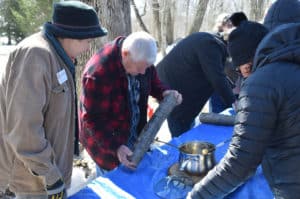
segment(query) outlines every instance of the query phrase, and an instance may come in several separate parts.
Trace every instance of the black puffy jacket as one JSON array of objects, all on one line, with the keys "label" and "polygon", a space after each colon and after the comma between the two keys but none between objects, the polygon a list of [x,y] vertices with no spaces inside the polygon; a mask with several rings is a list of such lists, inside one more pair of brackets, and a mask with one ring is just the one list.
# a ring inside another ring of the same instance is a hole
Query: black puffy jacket
[{"label": "black puffy jacket", "polygon": [[219,164],[212,170],[208,174],[203,180],[195,185],[192,191],[191,198],[195,198],[214,199],[223,197],[232,191],[246,180],[250,176],[254,173],[258,165],[262,164],[264,174],[273,192],[276,199],[291,199],[300,198],[300,171],[299,167],[300,163],[300,23],[283,25],[275,29],[264,38],[257,49],[254,64],[254,73],[244,82],[239,98],[239,107],[236,118],[233,137],[228,150],[226,154]]}]

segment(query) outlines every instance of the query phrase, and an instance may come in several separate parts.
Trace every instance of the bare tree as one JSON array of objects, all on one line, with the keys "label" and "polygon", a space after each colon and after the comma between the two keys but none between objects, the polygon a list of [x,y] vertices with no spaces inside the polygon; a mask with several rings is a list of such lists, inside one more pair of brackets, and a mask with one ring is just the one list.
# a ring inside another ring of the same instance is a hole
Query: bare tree
[{"label": "bare tree", "polygon": [[166,1],[164,7],[161,17],[161,40],[161,51],[164,57],[165,54],[166,56],[166,50],[165,52],[167,45],[167,32],[168,20],[170,12],[170,7],[171,1]]},{"label": "bare tree", "polygon": [[159,49],[162,41],[161,32],[161,27],[160,12],[161,8],[162,10],[159,0],[151,0],[151,6],[153,18],[152,22],[153,22],[154,31],[154,35],[158,42],[159,46]]},{"label": "bare tree", "polygon": [[135,0],[131,0],[131,1],[134,11],[135,14],[138,22],[139,22],[139,24],[142,29],[143,30],[147,32],[149,32],[148,29],[145,24],[143,20],[141,15],[140,14],[135,2]]},{"label": "bare tree", "polygon": [[[216,20],[219,15],[226,12],[225,9],[228,5],[228,3],[227,3],[222,0],[223,1],[217,0],[210,0],[204,17],[202,25],[200,30],[205,31],[215,31]],[[226,7],[225,5],[226,3]]]},{"label": "bare tree", "polygon": [[266,0],[251,0],[250,3],[250,19],[255,20],[253,21],[258,21],[262,19],[264,12],[264,7]]},{"label": "bare tree", "polygon": [[78,63],[79,67],[77,67],[77,88],[81,88],[79,82],[83,68],[83,67],[91,56],[105,43],[112,40],[116,37],[122,35],[126,36],[131,33],[131,25],[130,4],[130,0],[100,0],[102,1],[96,0],[81,0],[84,2],[94,7],[96,10],[102,27],[105,27],[108,31],[107,36],[97,39],[93,42],[91,50],[83,55],[78,59]]},{"label": "bare tree", "polygon": [[99,0],[97,2],[98,14],[100,18],[101,22],[102,25],[108,29],[108,36],[106,37],[106,41],[108,41],[112,40],[117,36],[121,35],[125,35],[125,36],[131,33],[131,29],[130,0],[103,0],[99,1]]},{"label": "bare tree", "polygon": [[190,0],[186,0],[186,4],[185,17],[185,32],[187,32],[189,25],[189,14],[190,4]]},{"label": "bare tree", "polygon": [[234,10],[238,10],[241,9],[243,6],[243,2],[242,0],[241,5],[242,3],[241,8],[239,8],[239,7],[236,0],[234,0],[232,1],[234,8]]},{"label": "bare tree", "polygon": [[196,13],[192,24],[191,25],[189,30],[189,34],[193,33],[194,32],[198,32],[202,24],[203,19],[205,14],[205,12],[207,8],[209,0],[199,0],[198,3],[197,7],[196,8]]},{"label": "bare tree", "polygon": [[176,0],[169,0],[169,5],[166,12],[166,22],[167,20],[166,33],[167,31],[166,40],[168,45],[172,44],[174,41],[174,30],[175,14],[177,10],[176,4]]},{"label": "bare tree", "polygon": [[105,43],[112,40],[116,37],[122,35],[126,36],[131,33],[130,0],[100,0],[102,1],[96,0],[82,0],[85,2],[93,6],[96,10],[100,20],[101,26],[105,27],[108,31],[107,36],[101,38],[96,40],[94,44],[92,49],[82,57],[84,62],[98,49]]},{"label": "bare tree", "polygon": [[154,29],[153,31],[155,34],[156,39],[157,37],[159,49],[162,51],[163,55],[165,55],[165,50],[168,44],[169,44],[173,43],[174,39],[174,14],[176,11],[176,1],[174,0],[162,0],[160,1],[156,0],[152,0],[152,5],[153,19]]}]

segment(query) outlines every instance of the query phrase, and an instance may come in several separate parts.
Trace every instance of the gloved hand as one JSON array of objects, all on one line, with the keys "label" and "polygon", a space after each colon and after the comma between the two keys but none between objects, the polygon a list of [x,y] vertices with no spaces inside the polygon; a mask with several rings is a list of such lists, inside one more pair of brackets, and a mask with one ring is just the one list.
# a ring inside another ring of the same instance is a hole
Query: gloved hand
[{"label": "gloved hand", "polygon": [[47,191],[48,199],[63,199],[65,194],[66,194],[65,189],[65,187],[63,181],[60,179],[57,181],[52,185],[47,185]]}]

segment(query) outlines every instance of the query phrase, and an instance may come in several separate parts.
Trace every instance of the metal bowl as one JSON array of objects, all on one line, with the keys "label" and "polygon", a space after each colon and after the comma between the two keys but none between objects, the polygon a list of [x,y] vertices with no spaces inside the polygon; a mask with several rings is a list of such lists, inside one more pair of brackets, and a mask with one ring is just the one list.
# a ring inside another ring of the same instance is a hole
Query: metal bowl
[{"label": "metal bowl", "polygon": [[208,142],[198,141],[192,141],[182,144],[179,148],[180,152],[179,159],[179,164],[180,170],[182,170],[190,174],[195,175],[201,175],[205,174],[211,169],[215,166],[215,158],[214,154],[215,148],[214,144]]}]

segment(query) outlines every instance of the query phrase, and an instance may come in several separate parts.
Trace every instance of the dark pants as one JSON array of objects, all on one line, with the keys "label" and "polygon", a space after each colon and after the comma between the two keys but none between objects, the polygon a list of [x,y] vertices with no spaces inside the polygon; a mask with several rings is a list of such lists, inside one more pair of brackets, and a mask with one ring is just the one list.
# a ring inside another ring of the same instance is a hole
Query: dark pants
[{"label": "dark pants", "polygon": [[171,133],[172,137],[177,137],[184,133],[185,132],[191,129],[194,125],[194,119],[190,120],[182,120],[173,118],[171,114],[167,119],[169,129]]},{"label": "dark pants", "polygon": [[216,93],[213,93],[209,100],[209,106],[210,112],[216,113],[220,113],[221,112],[227,108],[228,108],[222,100],[220,96]]}]

